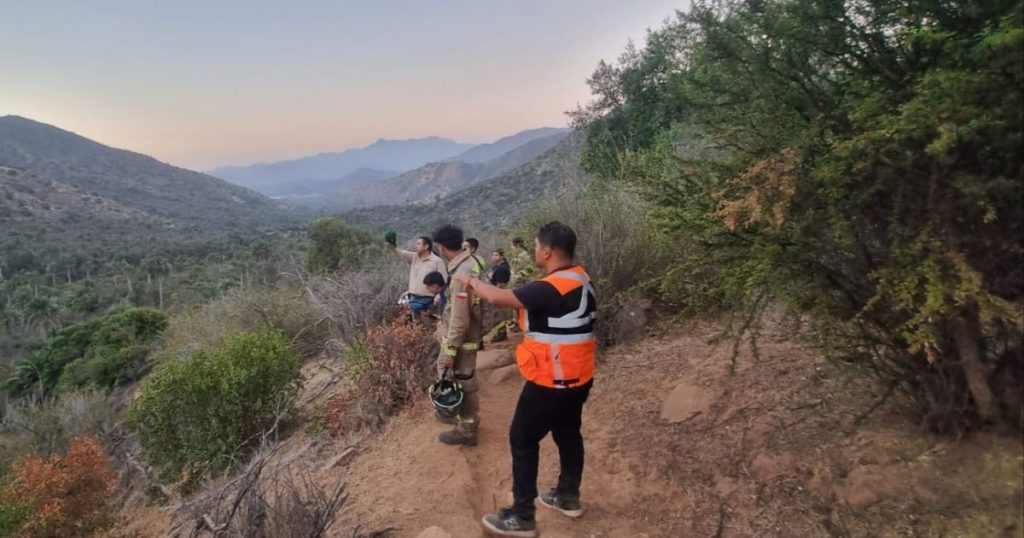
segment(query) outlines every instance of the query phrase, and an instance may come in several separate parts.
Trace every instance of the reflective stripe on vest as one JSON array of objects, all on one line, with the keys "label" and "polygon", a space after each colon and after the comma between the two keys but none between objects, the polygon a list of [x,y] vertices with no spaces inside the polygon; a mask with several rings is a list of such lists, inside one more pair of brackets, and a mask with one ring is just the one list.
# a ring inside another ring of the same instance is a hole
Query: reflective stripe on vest
[{"label": "reflective stripe on vest", "polygon": [[575,328],[584,326],[592,322],[594,318],[593,313],[585,315],[588,307],[588,296],[592,294],[596,295],[592,287],[588,278],[584,275],[579,273],[568,271],[560,271],[552,273],[551,277],[557,277],[568,278],[580,282],[583,289],[580,305],[576,310],[563,316],[555,318],[548,318],[548,326],[554,328]]},{"label": "reflective stripe on vest", "polygon": [[[565,383],[566,377],[560,357],[560,344],[550,344],[553,376],[556,386],[566,387],[569,386]],[[558,385],[561,380],[562,384]]]},{"label": "reflective stripe on vest", "polygon": [[551,334],[535,332],[526,332],[525,337],[539,342],[551,344],[572,344],[583,343],[594,339],[594,333],[572,334]]}]

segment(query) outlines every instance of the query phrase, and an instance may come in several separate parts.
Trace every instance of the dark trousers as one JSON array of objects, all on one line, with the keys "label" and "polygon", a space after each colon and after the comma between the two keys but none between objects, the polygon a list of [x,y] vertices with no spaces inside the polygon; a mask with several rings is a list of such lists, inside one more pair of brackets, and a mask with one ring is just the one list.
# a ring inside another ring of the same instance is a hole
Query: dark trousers
[{"label": "dark trousers", "polygon": [[576,388],[561,389],[547,388],[527,381],[520,395],[510,429],[510,441],[513,464],[513,481],[514,507],[517,514],[524,519],[533,519],[535,512],[534,501],[538,494],[537,481],[539,454],[539,442],[550,432],[558,448],[560,461],[560,471],[557,487],[559,495],[578,499],[584,463],[584,446],[581,431],[582,408],[589,395],[592,382]]}]

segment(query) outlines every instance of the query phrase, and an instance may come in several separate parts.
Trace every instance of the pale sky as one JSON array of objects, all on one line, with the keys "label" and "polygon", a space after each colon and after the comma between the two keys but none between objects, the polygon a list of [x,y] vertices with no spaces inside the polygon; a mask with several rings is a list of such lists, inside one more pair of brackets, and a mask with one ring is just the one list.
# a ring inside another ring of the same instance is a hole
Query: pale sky
[{"label": "pale sky", "polygon": [[590,98],[585,82],[600,59],[616,59],[630,38],[642,44],[646,29],[660,26],[685,0],[372,1],[66,0],[0,0],[0,115],[15,114],[70,130],[108,145],[140,152],[177,165],[203,170],[222,165],[270,161],[363,146],[381,138],[407,138],[438,135],[466,142],[484,142],[528,128],[566,125],[565,111]]}]

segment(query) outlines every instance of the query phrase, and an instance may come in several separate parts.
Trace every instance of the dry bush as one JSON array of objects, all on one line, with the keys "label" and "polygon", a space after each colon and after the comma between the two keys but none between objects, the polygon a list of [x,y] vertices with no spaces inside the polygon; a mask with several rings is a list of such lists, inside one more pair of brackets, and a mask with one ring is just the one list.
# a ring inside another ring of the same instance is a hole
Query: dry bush
[{"label": "dry bush", "polygon": [[331,320],[337,338],[348,341],[370,328],[393,318],[398,314],[397,299],[406,291],[409,267],[391,258],[381,258],[374,263],[368,264],[359,271],[348,271],[320,277],[310,277],[299,274],[295,275],[301,280],[309,302],[318,314]]},{"label": "dry bush", "polygon": [[163,344],[153,357],[158,364],[172,359],[190,357],[201,349],[210,349],[219,345],[237,332],[271,328],[281,331],[289,341],[291,349],[303,357],[309,357],[321,352],[324,343],[331,335],[328,319],[312,308],[301,288],[292,286],[272,288],[236,288],[226,292],[223,296],[200,307],[172,317],[163,338]]},{"label": "dry bush", "polygon": [[[223,538],[316,538],[325,536],[334,524],[337,516],[347,499],[343,483],[338,483],[326,489],[318,485],[307,469],[278,455],[279,445],[271,445],[265,435],[260,449],[250,462],[230,481],[222,486],[209,489],[192,500],[180,506],[174,522],[166,533],[172,536],[215,536]],[[354,538],[366,538],[382,535],[386,530],[362,534],[357,527],[350,536]]]},{"label": "dry bush", "polygon": [[396,320],[390,324],[374,327],[368,331],[362,341],[365,349],[365,363],[355,380],[356,390],[336,397],[328,402],[330,429],[336,435],[361,426],[377,426],[402,407],[410,404],[423,394],[435,376],[435,368],[438,346],[435,340],[419,325],[407,323],[401,320]]},{"label": "dry bush", "polygon": [[349,341],[369,328],[393,318],[398,312],[397,299],[405,291],[409,267],[386,256],[368,262],[358,270],[344,271],[322,276],[313,276],[297,265],[289,269],[277,288],[238,288],[228,291],[221,297],[193,310],[173,316],[163,338],[163,345],[154,355],[155,362],[161,363],[176,358],[191,357],[197,350],[215,347],[237,332],[270,327],[281,331],[288,338],[291,348],[302,357],[309,357],[324,352],[335,354],[342,348],[341,342]]},{"label": "dry bush", "polygon": [[35,451],[47,456],[66,450],[71,439],[78,436],[91,435],[103,437],[113,430],[118,419],[116,398],[104,390],[88,388],[61,394],[51,399],[36,402],[29,400],[19,400],[9,404],[0,426],[6,431],[22,437],[25,441],[22,452]]},{"label": "dry bush", "polygon": [[265,450],[234,480],[226,486],[216,495],[201,517],[205,526],[219,536],[236,536],[250,538],[305,537],[314,538],[323,536],[332,525],[338,512],[346,500],[343,484],[338,484],[331,490],[326,492],[314,483],[307,472],[303,471],[296,476],[289,474],[287,468],[268,468],[268,463],[276,450]]},{"label": "dry bush", "polygon": [[572,227],[577,235],[576,257],[593,279],[598,296],[600,321],[597,325],[598,335],[603,344],[612,344],[635,331],[636,318],[618,315],[623,309],[632,311],[642,304],[651,304],[643,298],[647,289],[656,285],[657,279],[663,277],[670,255],[663,235],[647,225],[647,205],[634,195],[614,188],[610,185],[595,183],[587,184],[571,183],[562,194],[536,209],[526,221],[521,231],[523,237],[532,237],[542,225],[555,219]]},{"label": "dry bush", "polygon": [[39,455],[25,456],[12,464],[12,480],[3,492],[3,504],[29,506],[27,516],[13,533],[20,536],[60,537],[85,535],[110,523],[111,510],[107,502],[113,489],[116,477],[98,440],[94,436],[72,438],[66,456],[55,455],[45,458]]}]

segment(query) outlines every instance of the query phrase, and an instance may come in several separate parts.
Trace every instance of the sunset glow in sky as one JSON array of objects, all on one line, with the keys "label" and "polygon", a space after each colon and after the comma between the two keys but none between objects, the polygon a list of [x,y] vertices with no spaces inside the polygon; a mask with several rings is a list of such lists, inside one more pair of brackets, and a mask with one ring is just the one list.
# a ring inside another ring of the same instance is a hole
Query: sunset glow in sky
[{"label": "sunset glow in sky", "polygon": [[641,43],[647,28],[656,27],[686,2],[661,0],[435,1],[156,1],[146,0],[90,1],[6,0],[0,18],[0,115],[14,114],[55,125],[112,146],[141,152],[175,164],[198,169],[281,159],[366,145],[380,138],[407,138],[436,135],[467,142],[483,142],[527,128],[566,125],[565,111],[589,99],[585,81],[600,59],[617,58],[630,38]]}]

